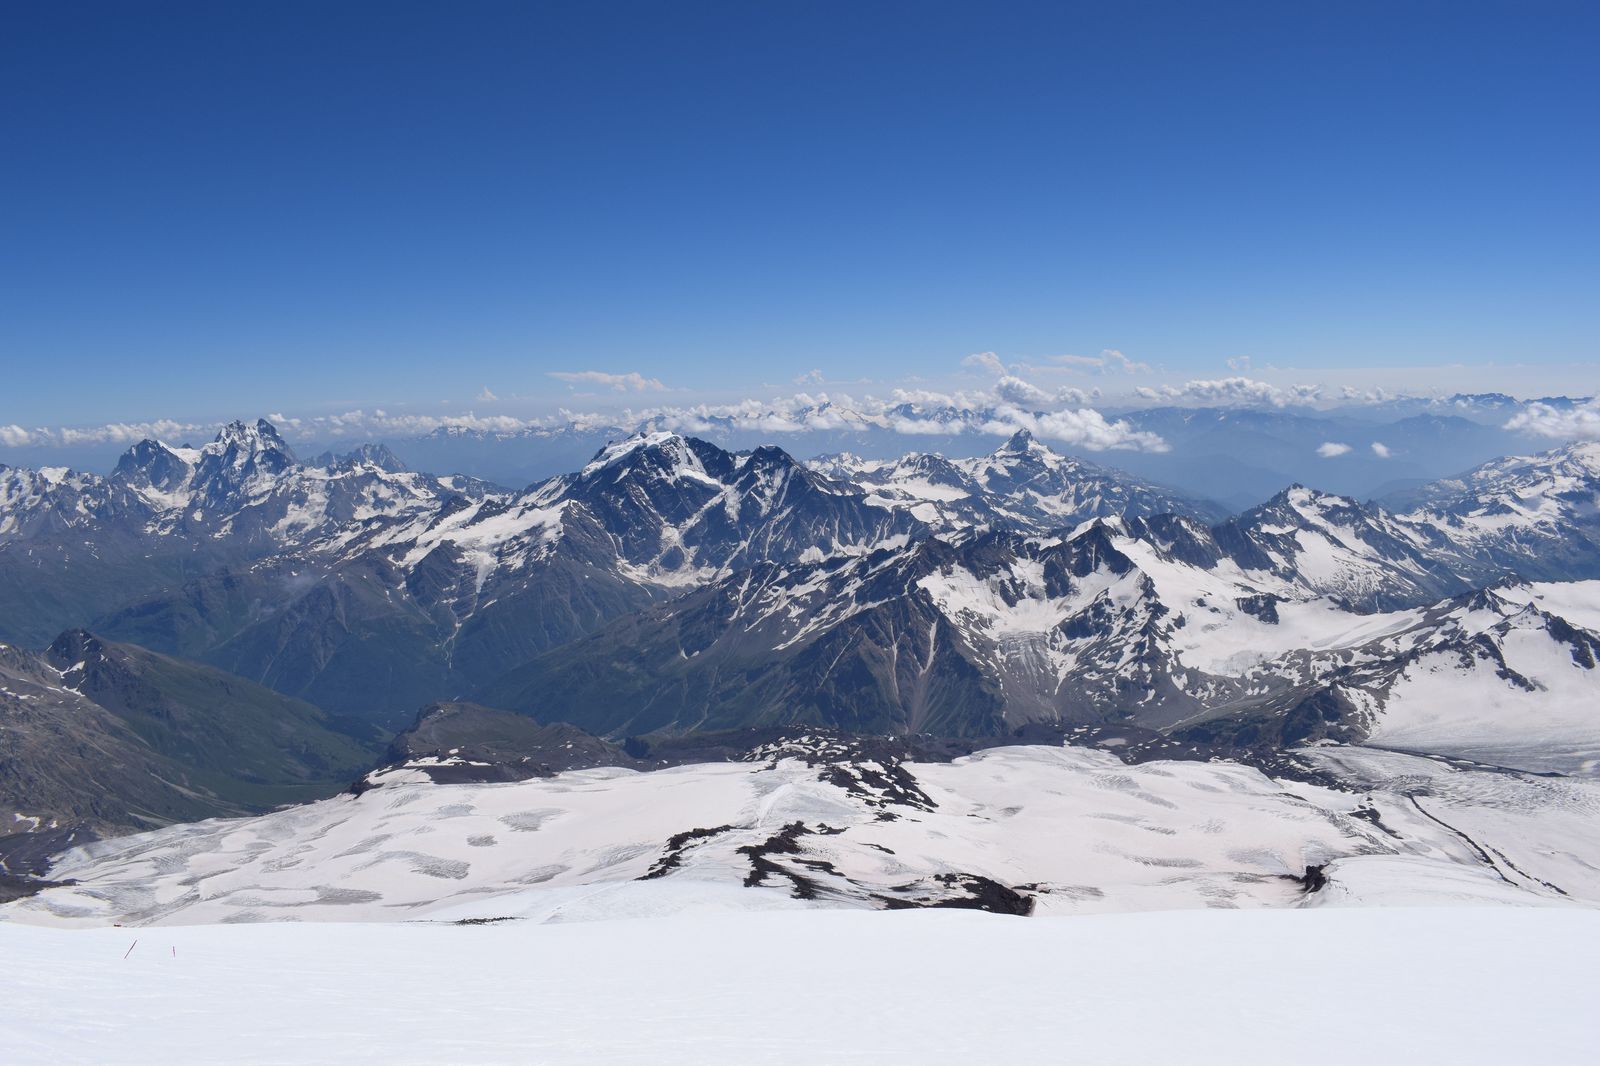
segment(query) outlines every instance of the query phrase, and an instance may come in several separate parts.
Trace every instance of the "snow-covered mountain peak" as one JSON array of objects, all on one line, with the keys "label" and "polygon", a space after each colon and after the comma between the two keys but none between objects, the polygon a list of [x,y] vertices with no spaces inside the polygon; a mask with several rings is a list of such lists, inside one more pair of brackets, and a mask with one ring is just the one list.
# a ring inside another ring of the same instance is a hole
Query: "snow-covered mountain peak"
[{"label": "snow-covered mountain peak", "polygon": [[1056,452],[1038,440],[1026,429],[1018,431],[989,455],[975,464],[974,472],[981,480],[988,472],[1004,473],[1014,477],[1026,476],[1023,472],[1036,476],[1038,471],[1054,471],[1063,467],[1078,468],[1081,464]]},{"label": "snow-covered mountain peak", "polygon": [[295,462],[293,451],[277,431],[276,427],[265,419],[259,419],[253,424],[235,420],[223,427],[211,444],[202,449],[202,454],[218,454],[228,456],[235,462],[241,462],[262,454],[268,454],[284,459],[289,465]]},{"label": "snow-covered mountain peak", "polygon": [[653,452],[670,460],[689,460],[691,455],[688,439],[674,432],[666,431],[642,431],[602,447],[580,473],[580,477],[591,477],[601,471],[623,463],[637,461],[643,453]]},{"label": "snow-covered mountain peak", "polygon": [[243,503],[243,497],[269,490],[273,480],[297,465],[294,454],[272,424],[261,418],[252,426],[236,420],[224,427],[214,441],[201,449],[191,486],[197,501],[214,508]]},{"label": "snow-covered mountain peak", "polygon": [[1600,441],[1586,441],[1573,444],[1564,449],[1566,460],[1593,476],[1600,476]]}]

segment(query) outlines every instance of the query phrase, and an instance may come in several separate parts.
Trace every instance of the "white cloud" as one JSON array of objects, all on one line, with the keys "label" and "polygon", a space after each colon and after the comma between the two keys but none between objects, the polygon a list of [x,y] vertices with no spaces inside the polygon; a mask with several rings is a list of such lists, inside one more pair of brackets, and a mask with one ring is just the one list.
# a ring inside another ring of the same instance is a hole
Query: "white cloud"
[{"label": "white cloud", "polygon": [[1003,401],[1010,404],[1042,406],[1050,402],[1051,398],[1047,393],[1021,378],[1008,375],[1000,379],[995,386],[995,393]]},{"label": "white cloud", "polygon": [[1072,387],[1063,387],[1057,390],[1055,398],[1058,403],[1081,406],[1096,402],[1101,398],[1102,393],[1100,389],[1096,387],[1086,391],[1080,388]]},{"label": "white cloud", "polygon": [[896,404],[907,403],[920,405],[947,406],[956,402],[956,398],[949,394],[927,389],[911,389],[897,388],[892,390],[891,394]]},{"label": "white cloud", "polygon": [[824,377],[820,369],[813,368],[797,376],[793,379],[793,383],[800,386],[811,385],[820,385],[824,383]]},{"label": "white cloud", "polygon": [[1600,396],[1569,407],[1534,401],[1504,424],[1505,429],[1525,432],[1548,438],[1563,440],[1600,440]]},{"label": "white cloud", "polygon": [[[1159,435],[1135,429],[1124,420],[1113,421],[1083,404],[1095,394],[1065,389],[1053,396],[1020,379],[1011,379],[1002,390],[1006,395],[897,390],[887,399],[801,392],[767,401],[748,399],[726,404],[704,404],[604,413],[577,413],[565,410],[541,418],[498,415],[392,412],[381,409],[354,409],[334,414],[298,416],[275,412],[269,417],[292,441],[314,443],[419,437],[443,429],[510,435],[560,429],[627,430],[644,423],[684,433],[711,433],[733,430],[768,435],[879,430],[911,435],[1010,434],[1024,428],[1040,437],[1092,451],[1111,449],[1166,451],[1168,445]],[[213,437],[219,424],[162,421],[34,430],[17,425],[0,426],[0,445],[14,447],[100,442],[129,444],[146,437],[197,442]],[[1078,404],[1081,409],[1040,412],[1040,402]]]},{"label": "white cloud", "polygon": [[1158,434],[1137,430],[1124,420],[1109,421],[1097,410],[1060,411],[1035,414],[1013,407],[1002,407],[995,410],[992,419],[980,427],[984,432],[1008,436],[1020,429],[1026,429],[1036,437],[1060,442],[1094,451],[1119,449],[1164,452],[1170,447]]},{"label": "white cloud", "polygon": [[1227,378],[1191,380],[1178,387],[1164,386],[1157,390],[1138,386],[1134,392],[1147,399],[1204,406],[1262,406],[1281,407],[1314,403],[1321,395],[1321,386],[1297,384],[1280,386],[1241,376]]},{"label": "white cloud", "polygon": [[1005,365],[994,352],[983,352],[969,355],[962,360],[962,365],[983,369],[998,377],[1006,376],[1008,371]]},{"label": "white cloud", "polygon": [[571,372],[548,372],[548,376],[573,384],[588,384],[611,389],[618,392],[627,392],[666,391],[666,386],[658,379],[645,377],[637,372],[619,373],[611,373],[600,371],[587,370]]},{"label": "white cloud", "polygon": [[1405,398],[1403,394],[1394,393],[1379,386],[1364,389],[1346,385],[1341,388],[1340,395],[1341,399],[1358,404],[1382,404]]},{"label": "white cloud", "polygon": [[1317,448],[1317,454],[1324,458],[1332,458],[1342,456],[1353,450],[1350,445],[1338,442],[1325,442]]},{"label": "white cloud", "polygon": [[1247,373],[1253,369],[1253,364],[1252,357],[1248,355],[1243,355],[1226,359],[1226,364],[1229,368],[1237,373]]},{"label": "white cloud", "polygon": [[1370,446],[1373,453],[1378,457],[1384,459],[1390,458],[1392,454],[1391,449],[1383,443],[1374,441]]},{"label": "white cloud", "polygon": [[485,402],[483,403],[495,402],[499,399],[497,395],[491,391],[489,387],[485,385],[476,397],[477,402]]}]

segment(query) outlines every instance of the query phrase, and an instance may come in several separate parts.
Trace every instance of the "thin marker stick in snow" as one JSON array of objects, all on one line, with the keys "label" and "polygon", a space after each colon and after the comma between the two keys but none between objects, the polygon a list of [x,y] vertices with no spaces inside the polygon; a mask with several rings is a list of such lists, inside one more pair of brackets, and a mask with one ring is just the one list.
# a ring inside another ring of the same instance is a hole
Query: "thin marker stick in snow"
[{"label": "thin marker stick in snow", "polygon": [[138,941],[137,938],[130,946],[124,956],[124,960],[126,960],[137,945]]}]

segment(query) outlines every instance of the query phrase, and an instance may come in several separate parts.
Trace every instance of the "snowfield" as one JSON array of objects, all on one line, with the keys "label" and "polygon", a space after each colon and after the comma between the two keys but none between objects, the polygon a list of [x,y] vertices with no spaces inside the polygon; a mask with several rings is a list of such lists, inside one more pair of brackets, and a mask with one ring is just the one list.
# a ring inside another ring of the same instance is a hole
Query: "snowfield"
[{"label": "snowfield", "polygon": [[[63,884],[0,909],[0,920],[66,926],[532,917],[561,921],[637,915],[645,897],[649,913],[735,896],[739,905],[865,908],[990,903],[993,908],[1053,915],[1135,910],[1508,902],[1563,907],[1600,904],[1600,781],[1483,769],[1420,756],[1335,745],[1304,749],[1294,772],[1275,777],[1240,763],[1163,760],[1127,765],[1103,749],[1017,745],[942,763],[882,761],[840,742],[812,738],[746,762],[696,764],[646,773],[607,767],[512,783],[434,785],[422,765],[377,774],[374,789],[251,818],[216,819],[88,844],[62,854],[49,873]],[[1303,880],[1314,866],[1328,882],[1313,892]]]},{"label": "snowfield", "polygon": [[0,925],[0,1043],[9,1064],[354,1063],[795,1063],[930,1064],[1021,1063],[1572,1064],[1593,1062],[1594,957],[1600,949],[1600,913],[1579,909],[1461,908],[1198,912],[1027,919],[955,911],[703,914],[578,924],[209,926],[71,931]]}]

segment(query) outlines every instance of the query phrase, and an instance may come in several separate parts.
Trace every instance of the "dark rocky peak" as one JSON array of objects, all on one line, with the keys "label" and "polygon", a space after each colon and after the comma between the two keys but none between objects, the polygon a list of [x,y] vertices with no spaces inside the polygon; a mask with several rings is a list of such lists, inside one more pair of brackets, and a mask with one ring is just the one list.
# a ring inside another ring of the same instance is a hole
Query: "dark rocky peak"
[{"label": "dark rocky peak", "polygon": [[104,654],[106,646],[98,637],[84,629],[71,629],[60,634],[47,650],[46,655],[49,662],[58,669],[64,669],[82,661]]},{"label": "dark rocky peak", "polygon": [[[738,455],[725,453],[741,476],[758,475],[806,469],[785,450],[776,446],[766,445]],[[715,448],[701,441],[694,441],[694,443]]]},{"label": "dark rocky peak", "polygon": [[121,654],[115,654],[115,647],[85,629],[73,629],[61,633],[45,652],[45,660],[62,675],[61,682],[63,686],[89,695],[109,685],[118,684],[126,673]]},{"label": "dark rocky peak", "polygon": [[1059,561],[1069,575],[1080,579],[1102,568],[1106,568],[1113,574],[1122,575],[1135,568],[1134,562],[1117,547],[1114,539],[1125,531],[1122,524],[1097,518],[1076,535],[1056,546],[1049,554]]},{"label": "dark rocky peak", "polygon": [[1067,463],[1078,465],[1038,440],[1025,428],[1013,434],[1009,439],[991,454],[991,460],[997,465],[1031,470],[1036,469],[1053,469]]},{"label": "dark rocky peak", "polygon": [[[190,461],[177,451],[158,441],[145,439],[132,446],[120,457],[111,480],[143,488],[151,488],[170,493],[182,488],[194,473]],[[182,449],[192,454],[193,449]]]},{"label": "dark rocky peak", "polygon": [[1041,451],[1050,451],[1046,446],[1037,441],[1030,431],[1023,429],[1019,429],[993,453],[997,455],[1026,455]]}]

